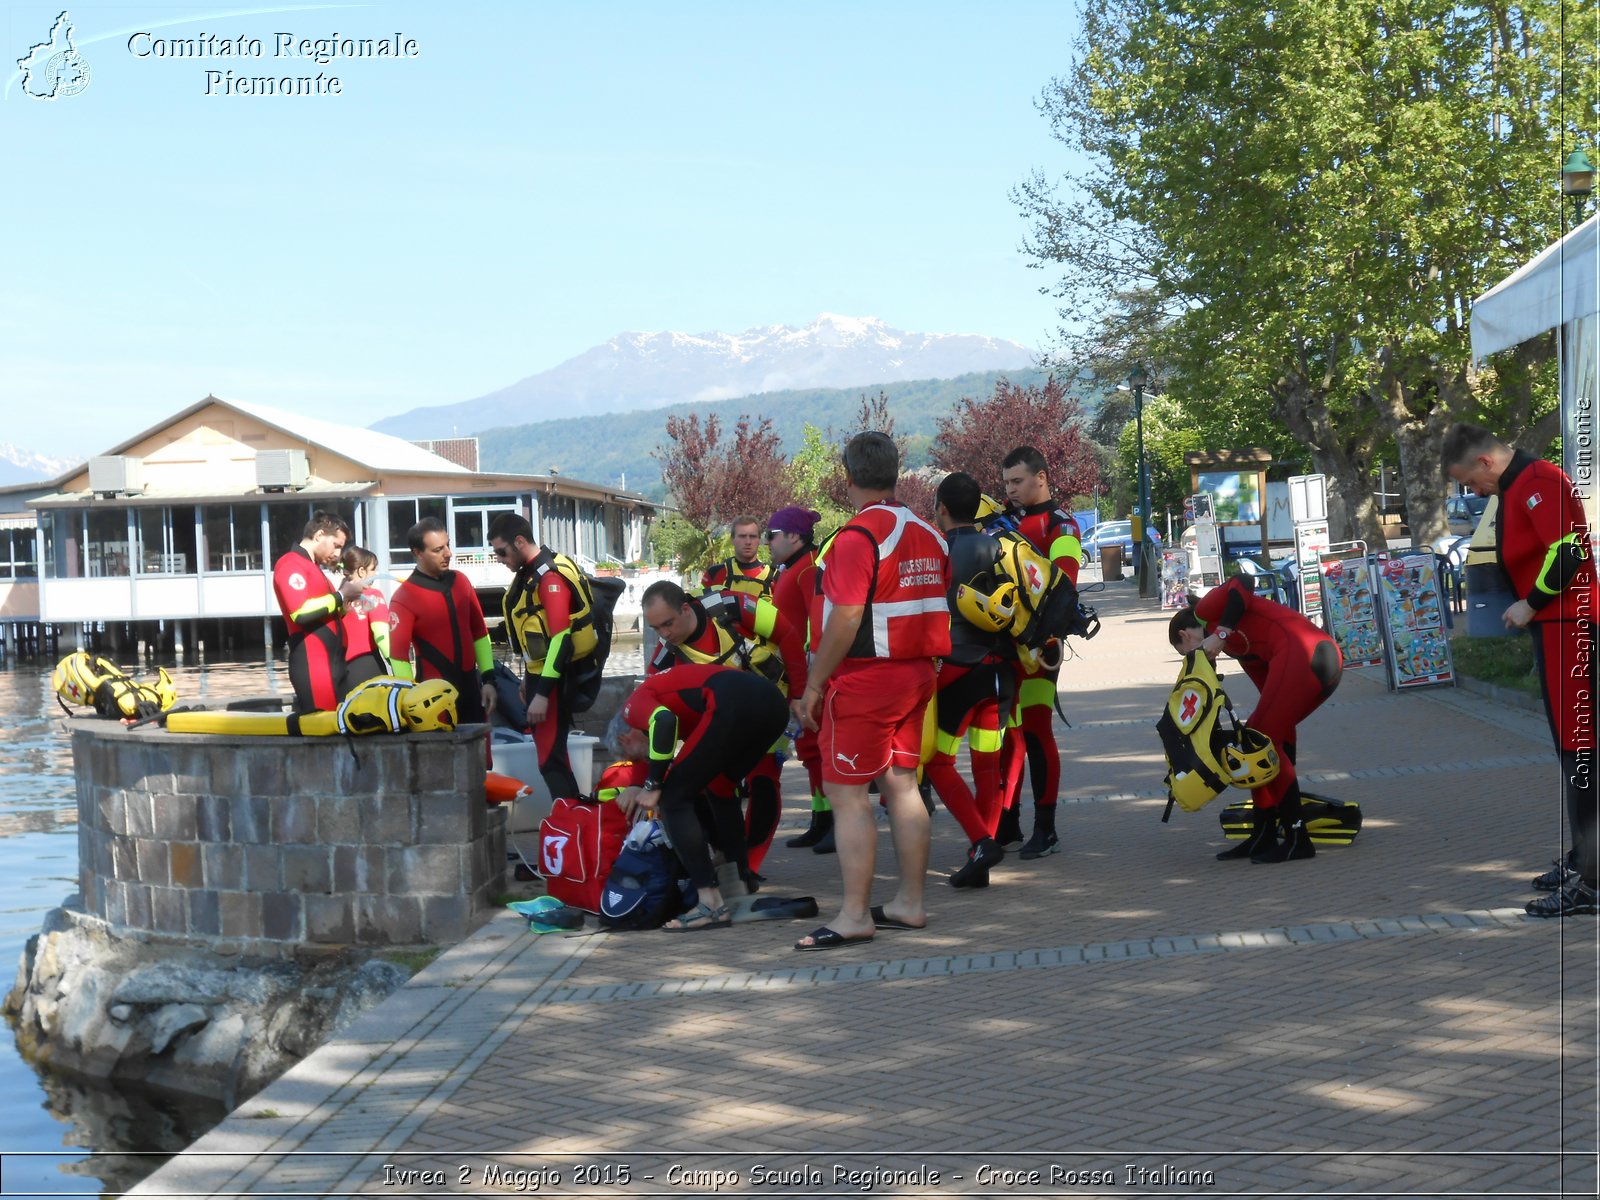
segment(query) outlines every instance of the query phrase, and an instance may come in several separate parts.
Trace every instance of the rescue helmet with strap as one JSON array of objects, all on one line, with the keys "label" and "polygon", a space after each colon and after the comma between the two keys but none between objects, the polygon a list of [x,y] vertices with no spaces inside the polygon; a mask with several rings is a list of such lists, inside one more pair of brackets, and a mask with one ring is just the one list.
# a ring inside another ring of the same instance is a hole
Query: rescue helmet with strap
[{"label": "rescue helmet with strap", "polygon": [[1266,785],[1278,777],[1281,767],[1277,752],[1270,738],[1260,731],[1244,724],[1239,731],[1238,740],[1225,745],[1222,755],[1223,764],[1233,787],[1252,789]]}]

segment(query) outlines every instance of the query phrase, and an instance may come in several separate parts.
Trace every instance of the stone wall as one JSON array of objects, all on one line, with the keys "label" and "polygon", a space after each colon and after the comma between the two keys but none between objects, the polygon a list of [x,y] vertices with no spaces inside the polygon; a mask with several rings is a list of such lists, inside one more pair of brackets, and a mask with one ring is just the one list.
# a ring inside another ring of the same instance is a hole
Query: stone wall
[{"label": "stone wall", "polygon": [[72,725],[79,819],[80,890],[83,910],[113,926],[204,945],[226,944],[251,953],[272,953],[272,946],[449,944],[461,940],[483,919],[506,877],[504,815],[483,803],[483,725],[447,733],[375,735],[359,739],[182,734],[83,720]]}]

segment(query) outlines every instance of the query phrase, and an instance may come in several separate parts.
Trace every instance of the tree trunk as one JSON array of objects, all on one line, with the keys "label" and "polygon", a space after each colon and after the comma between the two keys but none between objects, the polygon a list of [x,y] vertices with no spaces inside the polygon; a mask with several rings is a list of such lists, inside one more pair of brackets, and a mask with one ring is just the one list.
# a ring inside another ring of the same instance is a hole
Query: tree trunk
[{"label": "tree trunk", "polygon": [[1336,432],[1327,392],[1299,373],[1289,373],[1269,389],[1276,416],[1309,451],[1317,471],[1326,476],[1330,541],[1339,542],[1362,539],[1370,546],[1382,546],[1384,541],[1370,484],[1373,451],[1370,434],[1344,439]]}]

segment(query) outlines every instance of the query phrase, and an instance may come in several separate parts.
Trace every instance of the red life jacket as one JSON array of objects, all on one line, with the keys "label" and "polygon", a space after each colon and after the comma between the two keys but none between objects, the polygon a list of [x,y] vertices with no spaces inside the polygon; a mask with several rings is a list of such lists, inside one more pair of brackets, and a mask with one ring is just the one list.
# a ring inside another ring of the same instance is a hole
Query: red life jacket
[{"label": "red life jacket", "polygon": [[950,650],[950,616],[946,598],[949,570],[946,544],[939,532],[897,501],[879,501],[862,508],[818,554],[816,578],[817,593],[823,596],[821,625],[825,625],[832,606],[823,589],[830,555],[840,547],[844,538],[864,536],[870,541],[874,556],[872,579],[860,626],[846,659],[908,659],[944,657]]}]

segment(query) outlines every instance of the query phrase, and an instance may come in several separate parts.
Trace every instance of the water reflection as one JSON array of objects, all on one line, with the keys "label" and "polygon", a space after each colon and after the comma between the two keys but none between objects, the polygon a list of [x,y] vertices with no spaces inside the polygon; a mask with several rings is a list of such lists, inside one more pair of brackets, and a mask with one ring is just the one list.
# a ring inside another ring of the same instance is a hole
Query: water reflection
[{"label": "water reflection", "polygon": [[[220,1104],[166,1097],[118,1084],[116,1092],[96,1081],[79,1080],[34,1068],[20,1057],[13,1038],[0,1037],[0,1094],[7,1098],[6,1150],[42,1152],[39,1157],[7,1157],[3,1185],[6,1195],[36,1192],[88,1195],[123,1192],[214,1126],[227,1114]],[[76,803],[68,725],[71,720],[100,720],[92,714],[70,718],[58,703],[51,685],[53,662],[0,663],[0,977],[8,988],[26,941],[39,930],[44,914],[77,890]],[[181,703],[223,702],[257,696],[293,694],[284,663],[257,661],[167,664]],[[643,671],[639,639],[618,639],[607,665],[607,674],[636,675]]]}]

